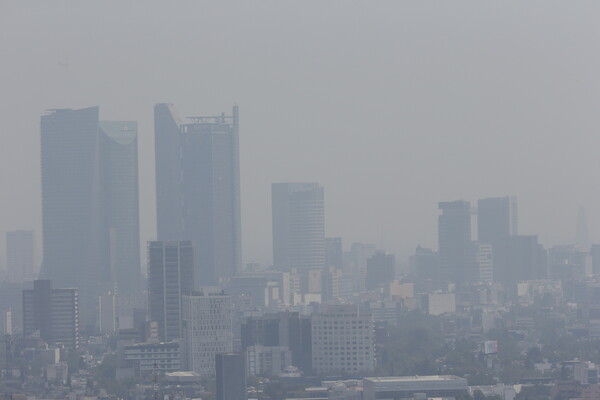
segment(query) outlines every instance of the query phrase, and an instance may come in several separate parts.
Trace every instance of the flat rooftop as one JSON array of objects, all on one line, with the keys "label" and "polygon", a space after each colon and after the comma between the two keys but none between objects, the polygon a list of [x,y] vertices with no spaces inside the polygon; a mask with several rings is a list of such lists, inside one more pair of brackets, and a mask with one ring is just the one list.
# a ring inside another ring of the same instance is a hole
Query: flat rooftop
[{"label": "flat rooftop", "polygon": [[444,381],[461,380],[465,379],[457,376],[449,375],[434,375],[422,376],[414,375],[412,376],[372,377],[366,377],[363,379],[373,382],[385,383],[390,382],[402,382],[425,381]]}]

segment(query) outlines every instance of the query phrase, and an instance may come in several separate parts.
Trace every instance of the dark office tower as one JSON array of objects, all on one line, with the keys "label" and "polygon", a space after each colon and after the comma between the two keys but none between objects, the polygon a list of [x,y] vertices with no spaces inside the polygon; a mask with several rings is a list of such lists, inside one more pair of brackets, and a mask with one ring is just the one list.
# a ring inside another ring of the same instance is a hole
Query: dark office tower
[{"label": "dark office tower", "polygon": [[312,269],[321,269],[325,266],[324,189],[316,183],[273,183],[272,188],[272,219],[273,251],[274,267],[287,271],[295,268],[302,272]]},{"label": "dark office tower", "polygon": [[196,283],[197,287],[225,283],[241,268],[240,190],[239,163],[239,127],[238,108],[234,106],[232,116],[193,117],[191,123],[181,124],[175,114],[171,104],[158,104],[155,109],[156,183],[158,237],[164,240],[191,240],[195,242],[197,259]]},{"label": "dark office tower", "polygon": [[439,208],[443,212],[438,218],[439,258],[442,275],[447,280],[459,284],[466,282],[469,276],[468,271],[468,258],[471,239],[471,211],[470,202],[460,200],[451,202],[443,202],[439,203]]},{"label": "dark office tower", "polygon": [[172,104],[155,104],[154,111],[155,143],[155,168],[156,190],[157,234],[159,240],[182,240],[182,216],[181,171],[182,165],[181,154],[181,135],[180,128],[181,122]]},{"label": "dark office tower", "polygon": [[391,282],[394,278],[395,274],[395,256],[382,251],[378,251],[371,257],[367,259],[367,265],[366,286],[368,290],[376,289],[379,285]]},{"label": "dark office tower", "polygon": [[148,307],[150,321],[158,321],[159,335],[160,341],[169,341],[182,337],[182,296],[190,294],[194,288],[194,248],[191,241],[153,241],[148,243]]},{"label": "dark office tower", "polygon": [[79,344],[79,323],[78,290],[73,288],[65,289],[53,289],[51,280],[35,280],[33,290],[23,290],[23,335],[28,336],[38,332],[41,338],[51,344],[63,345],[69,349],[77,349]]},{"label": "dark office tower", "polygon": [[499,251],[494,250],[493,275],[495,281],[507,285],[514,285],[521,281],[540,279],[545,279],[547,276],[547,254],[542,245],[538,243],[537,235],[518,235],[505,238],[500,241],[498,247]]},{"label": "dark office tower", "polygon": [[246,373],[245,358],[242,354],[236,353],[224,353],[216,355],[216,400],[243,400],[247,399],[246,386]]},{"label": "dark office tower", "polygon": [[102,209],[99,183],[98,106],[79,110],[55,110],[41,118],[41,163],[43,242],[43,255],[42,276],[49,278],[56,284],[65,287],[77,287],[89,293],[91,283],[98,280],[99,271],[106,269],[106,254],[102,250],[101,220],[98,212]]},{"label": "dark office tower", "polygon": [[518,216],[517,199],[513,196],[479,199],[478,201],[477,216],[478,242],[493,244],[499,240],[509,236],[513,236],[518,234]]},{"label": "dark office tower", "polygon": [[100,145],[101,163],[100,172],[104,203],[104,231],[107,237],[109,258],[109,273],[111,280],[117,284],[118,293],[122,294],[131,293],[139,293],[141,276],[140,265],[140,257],[138,179],[137,122],[115,121],[101,121],[99,125],[100,129]]},{"label": "dark office tower", "polygon": [[35,252],[35,236],[34,231],[26,230],[18,230],[6,233],[6,255],[7,277],[10,282],[23,282],[33,280],[34,274]]},{"label": "dark office tower", "polygon": [[338,237],[334,238],[326,238],[325,255],[325,267],[334,267],[337,269],[343,269],[343,252],[342,239]]}]

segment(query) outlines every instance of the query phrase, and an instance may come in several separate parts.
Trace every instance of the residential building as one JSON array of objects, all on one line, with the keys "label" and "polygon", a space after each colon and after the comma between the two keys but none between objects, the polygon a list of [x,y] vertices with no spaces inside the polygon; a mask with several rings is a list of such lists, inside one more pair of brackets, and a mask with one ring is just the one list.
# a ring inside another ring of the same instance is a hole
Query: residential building
[{"label": "residential building", "polygon": [[156,372],[163,373],[182,371],[180,342],[175,341],[173,342],[147,343],[128,344],[122,347],[122,352],[121,356],[127,365],[132,366],[136,372],[136,375],[149,376]]},{"label": "residential building", "polygon": [[153,241],[148,243],[148,310],[150,320],[158,322],[159,334],[160,341],[171,341],[182,337],[182,295],[191,294],[194,288],[194,262],[195,250],[191,241]]}]

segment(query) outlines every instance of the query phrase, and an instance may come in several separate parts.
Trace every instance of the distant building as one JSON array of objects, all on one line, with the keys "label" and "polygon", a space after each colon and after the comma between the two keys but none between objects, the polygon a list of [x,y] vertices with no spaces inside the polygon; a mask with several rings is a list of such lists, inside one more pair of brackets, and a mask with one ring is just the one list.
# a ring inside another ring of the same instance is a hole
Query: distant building
[{"label": "distant building", "polygon": [[107,294],[99,296],[98,301],[98,331],[103,334],[108,333],[113,333],[117,331],[116,314],[116,309],[115,296],[112,294]]},{"label": "distant building", "polygon": [[478,199],[477,216],[477,241],[484,243],[493,244],[509,236],[513,236],[518,235],[518,215],[517,198],[513,196],[507,196],[505,197]]},{"label": "distant building", "polygon": [[463,284],[469,281],[468,264],[468,254],[471,241],[471,207],[469,202],[460,200],[461,201],[443,202],[439,203],[439,208],[443,213],[438,217],[439,259],[442,276],[446,279],[457,284]]},{"label": "distant building", "polygon": [[334,267],[337,269],[343,269],[343,251],[342,238],[338,237],[332,238],[326,238],[325,257],[325,267]]},{"label": "distant building", "polygon": [[375,244],[353,243],[349,252],[345,254],[346,260],[344,261],[350,264],[351,272],[354,278],[355,290],[362,291],[366,291],[367,259],[374,255],[377,250]]},{"label": "distant building", "polygon": [[367,266],[366,285],[368,290],[372,290],[383,284],[388,284],[395,279],[395,256],[382,251],[378,251],[374,255],[367,259]]},{"label": "distant building", "polygon": [[592,274],[595,275],[600,275],[600,244],[594,244],[591,246],[592,268]]},{"label": "distant building", "polygon": [[494,280],[505,285],[515,285],[517,282],[529,280],[544,279],[547,277],[547,256],[546,251],[538,241],[537,236],[533,235],[518,235],[508,237],[500,241],[494,252]]},{"label": "distant building", "polygon": [[233,352],[233,339],[231,305],[230,297],[221,292],[214,293],[206,292],[194,292],[192,295],[183,295],[183,321],[184,337],[186,346],[185,355],[188,365],[188,369],[203,376],[215,376],[215,358],[217,354]]},{"label": "distant building", "polygon": [[442,287],[443,279],[442,280],[438,253],[431,249],[425,248],[418,246],[410,260],[411,266],[411,275],[415,276],[416,289],[417,291],[427,293]]},{"label": "distant building", "polygon": [[181,350],[179,342],[163,342],[159,343],[143,343],[124,345],[121,350],[122,352],[121,356],[127,365],[129,365],[136,371],[136,375],[147,376],[152,375],[155,371],[159,373],[166,373],[180,371],[182,370],[181,359]]},{"label": "distant building", "polygon": [[23,335],[28,336],[38,332],[41,338],[51,344],[62,345],[68,349],[77,349],[79,345],[79,323],[78,292],[75,288],[61,289],[54,289],[50,280],[35,280],[33,290],[23,290]]},{"label": "distant building", "polygon": [[440,294],[436,293],[431,293],[427,295],[428,299],[428,313],[431,315],[441,315],[445,313],[452,313],[456,312],[456,295],[453,293],[444,293]]},{"label": "distant building", "polygon": [[292,364],[301,370],[305,373],[310,373],[311,369],[312,359],[311,318],[308,316],[303,316],[296,312],[286,312],[288,311],[275,314],[269,314],[262,316],[246,318],[241,327],[241,336],[242,350],[246,351],[249,347],[258,345],[268,347],[288,347],[292,355]]},{"label": "distant building", "polygon": [[246,387],[246,374],[245,363],[243,354],[235,353],[224,353],[216,355],[215,361],[216,365],[216,400],[247,400]]},{"label": "distant building", "polygon": [[18,230],[6,233],[6,255],[7,277],[10,282],[23,282],[34,280],[35,256],[35,235],[34,231],[28,230]]},{"label": "distant building", "polygon": [[363,379],[363,396],[364,400],[386,399],[409,399],[413,398],[418,394],[424,394],[425,398],[449,398],[460,397],[468,395],[468,389],[467,380],[456,376],[444,375],[436,375],[432,376],[409,376],[387,377],[375,377]]},{"label": "distant building", "polygon": [[99,121],[99,107],[92,107],[78,110],[62,109],[53,111],[41,117],[41,166],[43,235],[44,257],[40,276],[53,280],[56,285],[79,288],[82,299],[82,307],[87,324],[94,320],[97,296],[107,287],[113,287],[115,283],[130,293],[137,293],[140,289],[138,190],[137,123],[128,121]]},{"label": "distant building", "polygon": [[157,104],[154,109],[155,121],[156,183],[157,211],[157,231],[159,240],[193,240],[197,250],[195,278],[197,287],[224,283],[241,270],[240,168],[239,163],[239,125],[238,106],[233,107],[232,115],[192,117],[190,123],[185,124],[181,122],[172,104]]},{"label": "distant building", "polygon": [[286,271],[296,269],[300,272],[312,269],[323,269],[325,265],[325,250],[324,197],[324,189],[316,183],[273,183],[272,188],[272,215],[273,253],[274,267]]},{"label": "distant building", "polygon": [[312,326],[312,366],[315,373],[320,374],[349,374],[372,373],[375,367],[373,319],[371,313],[360,313],[358,306],[350,305],[338,305],[334,306],[324,306],[322,311],[311,316]]},{"label": "distant building", "polygon": [[293,364],[292,359],[292,354],[288,346],[267,346],[255,345],[247,348],[245,353],[246,361],[246,368],[248,376],[262,376],[269,377],[278,376],[283,373],[284,373],[286,368]]},{"label": "distant building", "polygon": [[158,322],[160,341],[171,341],[182,337],[182,295],[191,294],[194,288],[194,248],[191,241],[154,241],[148,243],[148,308],[150,320]]},{"label": "distant building", "polygon": [[478,282],[484,282],[489,283],[493,282],[493,247],[491,244],[478,242],[472,242],[470,248],[469,259],[471,277],[469,281]]}]

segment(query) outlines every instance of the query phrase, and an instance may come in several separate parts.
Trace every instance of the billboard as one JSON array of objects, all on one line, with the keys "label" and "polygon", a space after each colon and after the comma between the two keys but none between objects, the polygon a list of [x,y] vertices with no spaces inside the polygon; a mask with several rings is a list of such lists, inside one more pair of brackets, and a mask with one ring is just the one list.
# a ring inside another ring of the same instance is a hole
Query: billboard
[{"label": "billboard", "polygon": [[498,353],[498,342],[494,340],[490,341],[485,341],[484,344],[484,352],[486,355],[490,354],[494,354]]}]

